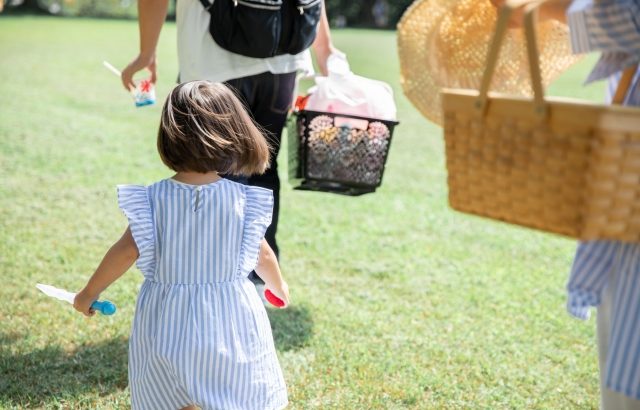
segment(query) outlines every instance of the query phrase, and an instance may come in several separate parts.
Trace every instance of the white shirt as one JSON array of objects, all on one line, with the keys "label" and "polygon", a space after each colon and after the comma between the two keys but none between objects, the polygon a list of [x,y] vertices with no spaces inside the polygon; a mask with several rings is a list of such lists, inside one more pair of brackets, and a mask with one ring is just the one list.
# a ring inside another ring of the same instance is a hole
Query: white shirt
[{"label": "white shirt", "polygon": [[205,80],[220,82],[266,72],[271,72],[275,74],[287,73],[300,71],[305,75],[312,75],[314,71],[309,50],[304,51],[296,55],[282,55],[264,59],[247,57],[229,52],[216,44],[209,32],[210,15],[198,0],[179,0],[176,5],[177,41],[180,76],[180,81]]}]

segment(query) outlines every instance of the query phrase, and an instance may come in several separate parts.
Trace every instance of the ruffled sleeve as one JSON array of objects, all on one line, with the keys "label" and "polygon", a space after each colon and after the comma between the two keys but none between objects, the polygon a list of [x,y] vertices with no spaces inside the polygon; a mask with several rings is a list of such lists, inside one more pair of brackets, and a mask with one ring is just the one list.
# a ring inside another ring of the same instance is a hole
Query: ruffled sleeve
[{"label": "ruffled sleeve", "polygon": [[274,201],[272,191],[263,188],[252,186],[245,186],[245,209],[244,230],[242,248],[241,273],[246,275],[256,267],[259,254],[260,244],[265,235],[267,229],[271,223]]},{"label": "ruffled sleeve", "polygon": [[129,221],[129,226],[140,255],[137,262],[138,267],[144,274],[153,274],[153,267],[152,265],[155,260],[154,247],[155,240],[154,235],[154,227],[152,211],[148,195],[147,187],[135,185],[119,185],[117,188],[118,200],[119,206]]}]

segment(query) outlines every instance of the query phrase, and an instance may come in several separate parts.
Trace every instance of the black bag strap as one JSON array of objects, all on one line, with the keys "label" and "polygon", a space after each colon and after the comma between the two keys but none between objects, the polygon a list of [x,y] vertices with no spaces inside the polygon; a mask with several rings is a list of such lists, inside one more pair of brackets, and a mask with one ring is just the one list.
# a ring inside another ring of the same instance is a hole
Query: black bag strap
[{"label": "black bag strap", "polygon": [[213,0],[211,2],[211,3],[207,0],[200,0],[201,5],[202,4],[206,11],[210,11],[209,10],[213,5]]}]

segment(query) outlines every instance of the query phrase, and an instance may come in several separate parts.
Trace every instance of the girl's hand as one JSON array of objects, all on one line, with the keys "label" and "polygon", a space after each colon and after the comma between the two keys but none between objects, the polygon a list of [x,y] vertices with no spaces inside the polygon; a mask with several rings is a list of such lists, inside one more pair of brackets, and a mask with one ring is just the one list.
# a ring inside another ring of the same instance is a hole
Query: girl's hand
[{"label": "girl's hand", "polygon": [[76,294],[74,301],[73,307],[78,311],[82,313],[86,316],[95,316],[95,310],[91,308],[92,303],[97,300],[97,296],[93,297],[93,296],[87,294],[87,292],[83,289],[82,291]]},{"label": "girl's hand", "polygon": [[284,302],[284,306],[282,308],[288,307],[289,303],[289,288],[287,283],[283,279],[279,286],[275,285],[267,284],[266,288],[272,292],[273,294]]},{"label": "girl's hand", "polygon": [[157,79],[156,62],[156,58],[155,54],[148,56],[140,54],[132,61],[129,64],[121,73],[121,81],[127,91],[133,91],[136,87],[133,78],[136,73],[146,68],[151,73],[151,81],[154,85]]}]

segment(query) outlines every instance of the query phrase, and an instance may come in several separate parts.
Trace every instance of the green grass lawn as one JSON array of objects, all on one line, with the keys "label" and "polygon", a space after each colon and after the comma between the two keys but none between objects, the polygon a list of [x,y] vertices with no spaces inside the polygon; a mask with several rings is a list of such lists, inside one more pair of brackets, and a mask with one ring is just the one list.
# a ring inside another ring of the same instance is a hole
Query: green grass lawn
[{"label": "green grass lawn", "polygon": [[[582,323],[565,314],[565,286],[575,246],[574,241],[456,213],[448,208],[442,132],[419,115],[401,93],[394,32],[334,31],[335,44],[347,53],[356,73],[389,82],[395,90],[401,123],[395,131],[382,187],[376,193],[358,198],[294,191],[284,182],[279,239],[282,251],[282,270],[290,285],[293,302],[291,309],[270,312],[276,343],[290,393],[291,409],[597,408],[599,395],[594,321]],[[0,278],[0,408],[128,408],[127,369],[127,341],[141,275],[134,268],[102,295],[119,305],[116,316],[86,319],[68,306],[40,295],[34,286],[39,281],[78,291],[127,224],[116,203],[116,183],[151,183],[171,175],[158,158],[154,144],[161,105],[136,109],[116,78],[101,66],[104,59],[122,68],[138,49],[137,24],[133,21],[0,17]],[[167,24],[159,46],[158,100],[162,102],[177,76],[175,25]],[[552,94],[599,98],[602,86],[581,87],[593,58],[573,68],[552,87]]]}]

